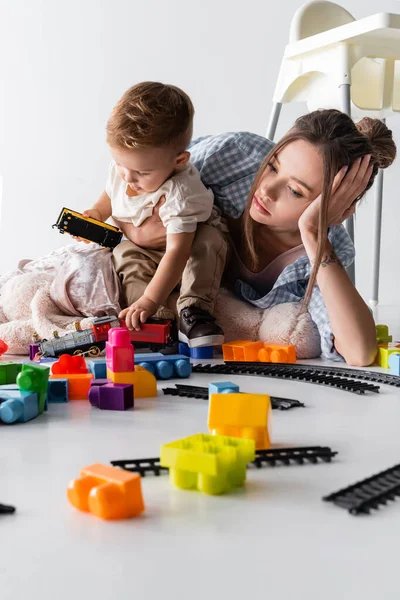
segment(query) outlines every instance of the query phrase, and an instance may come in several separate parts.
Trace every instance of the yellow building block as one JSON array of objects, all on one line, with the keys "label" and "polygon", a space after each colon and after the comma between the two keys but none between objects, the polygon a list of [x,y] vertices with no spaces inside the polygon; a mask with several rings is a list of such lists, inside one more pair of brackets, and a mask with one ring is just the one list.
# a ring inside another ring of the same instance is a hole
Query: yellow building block
[{"label": "yellow building block", "polygon": [[154,397],[157,396],[157,384],[155,376],[147,370],[135,364],[135,370],[131,372],[124,372],[116,373],[107,368],[107,378],[111,380],[114,383],[126,383],[133,384],[134,388],[134,398]]},{"label": "yellow building block", "polygon": [[224,361],[244,361],[249,362],[258,361],[258,352],[264,348],[264,343],[260,341],[257,342],[245,340],[240,340],[222,344],[223,355]]},{"label": "yellow building block", "polygon": [[264,344],[264,346],[258,353],[258,360],[261,362],[284,363],[296,363],[296,353],[295,346],[291,345],[277,344]]},{"label": "yellow building block", "polygon": [[388,360],[390,355],[396,353],[400,353],[400,343],[387,343],[378,346],[377,357],[376,355],[375,363],[384,368],[389,368]]},{"label": "yellow building block", "polygon": [[171,482],[176,486],[182,489],[196,489],[204,493],[213,495],[224,493],[245,483],[247,463],[255,459],[255,445],[253,440],[232,438],[223,436],[212,436],[205,434],[198,434],[161,446],[160,465],[169,468]]},{"label": "yellow building block", "polygon": [[211,394],[209,402],[208,425],[210,432],[214,435],[222,435],[250,439],[254,440],[256,449],[265,449],[269,448],[271,444],[268,429],[268,424],[271,408],[270,396],[263,394],[255,394],[233,393],[231,394]]}]

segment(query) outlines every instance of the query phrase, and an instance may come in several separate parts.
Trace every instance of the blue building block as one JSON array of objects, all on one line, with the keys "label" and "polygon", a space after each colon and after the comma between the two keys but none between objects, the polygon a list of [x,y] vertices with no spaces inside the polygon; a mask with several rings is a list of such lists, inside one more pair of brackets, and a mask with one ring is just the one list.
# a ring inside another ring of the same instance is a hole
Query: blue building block
[{"label": "blue building block", "polygon": [[173,377],[185,378],[189,377],[192,371],[192,367],[188,357],[180,354],[170,355],[164,355],[160,353],[143,353],[139,354],[135,354],[135,364],[149,370],[158,379],[169,379]]},{"label": "blue building block", "polygon": [[400,354],[391,354],[389,357],[388,362],[390,373],[394,375],[400,376]]},{"label": "blue building block", "polygon": [[49,381],[47,393],[47,399],[49,403],[61,403],[68,402],[68,379],[54,379]]},{"label": "blue building block", "polygon": [[214,356],[214,346],[205,347],[191,348],[185,343],[180,342],[178,348],[180,353],[191,358],[196,359],[212,359]]},{"label": "blue building block", "polygon": [[19,391],[19,388],[17,384],[15,382],[14,384],[10,384],[0,385],[0,398],[1,396],[1,392],[4,391]]},{"label": "blue building block", "polygon": [[106,368],[106,360],[104,359],[99,359],[97,360],[89,361],[88,363],[91,373],[93,373],[95,379],[102,379],[107,377]]},{"label": "blue building block", "polygon": [[0,420],[8,424],[16,422],[26,422],[38,416],[38,395],[36,392],[10,391],[1,392],[0,409]]},{"label": "blue building block", "polygon": [[214,382],[209,384],[208,389],[209,394],[234,393],[239,393],[240,391],[239,386],[233,383],[229,382]]}]

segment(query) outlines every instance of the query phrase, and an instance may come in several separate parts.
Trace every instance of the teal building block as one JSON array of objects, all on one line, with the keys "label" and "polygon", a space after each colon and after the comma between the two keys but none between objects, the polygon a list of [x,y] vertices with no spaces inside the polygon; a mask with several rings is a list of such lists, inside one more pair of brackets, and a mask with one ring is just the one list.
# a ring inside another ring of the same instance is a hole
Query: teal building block
[{"label": "teal building block", "polygon": [[22,366],[21,372],[17,375],[17,384],[21,390],[28,391],[37,392],[38,396],[38,406],[39,414],[42,414],[45,409],[50,368],[43,365],[35,365],[32,363],[27,363]]},{"label": "teal building block", "polygon": [[94,379],[104,379],[107,377],[106,370],[106,360],[104,359],[101,359],[97,360],[89,361],[88,364],[90,372],[94,374]]},{"label": "teal building block", "polygon": [[396,354],[392,354],[390,355],[388,360],[388,364],[390,371],[391,374],[398,376],[400,376],[400,354],[398,353]]},{"label": "teal building block", "polygon": [[68,379],[55,379],[53,380],[49,380],[47,394],[47,399],[48,403],[61,403],[68,402]]},{"label": "teal building block", "polygon": [[213,394],[230,393],[239,393],[240,391],[239,386],[231,382],[215,382],[209,384],[208,389],[209,395]]},{"label": "teal building block", "polygon": [[1,391],[0,416],[0,420],[8,424],[16,422],[26,422],[38,416],[38,394],[34,392],[27,392],[10,390],[8,391]]}]

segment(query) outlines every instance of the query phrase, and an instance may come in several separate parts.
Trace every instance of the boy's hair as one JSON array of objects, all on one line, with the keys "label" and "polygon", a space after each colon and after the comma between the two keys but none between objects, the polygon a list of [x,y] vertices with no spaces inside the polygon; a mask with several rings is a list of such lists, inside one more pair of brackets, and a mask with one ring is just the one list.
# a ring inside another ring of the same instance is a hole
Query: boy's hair
[{"label": "boy's hair", "polygon": [[177,87],[157,82],[142,82],[130,88],[126,91],[113,110],[107,124],[107,143],[113,147],[136,149],[142,149],[154,147],[173,147],[178,152],[185,151],[192,137],[194,110],[193,105],[188,95]]}]

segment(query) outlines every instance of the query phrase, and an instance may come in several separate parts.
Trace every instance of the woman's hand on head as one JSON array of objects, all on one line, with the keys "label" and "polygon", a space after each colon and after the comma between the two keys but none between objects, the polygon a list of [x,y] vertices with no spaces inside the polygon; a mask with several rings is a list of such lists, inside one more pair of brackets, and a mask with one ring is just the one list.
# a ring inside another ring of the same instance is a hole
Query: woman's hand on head
[{"label": "woman's hand on head", "polygon": [[[370,155],[366,155],[361,159],[357,159],[348,171],[348,167],[343,167],[336,175],[332,187],[332,193],[328,208],[327,224],[330,226],[343,223],[346,219],[353,215],[355,211],[357,198],[363,193],[370,179],[372,172],[372,166],[370,166]],[[318,236],[319,221],[319,217],[321,206],[321,194],[305,209],[298,222],[301,234],[310,234]]]}]

